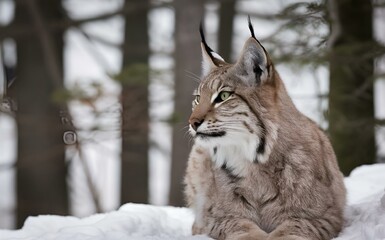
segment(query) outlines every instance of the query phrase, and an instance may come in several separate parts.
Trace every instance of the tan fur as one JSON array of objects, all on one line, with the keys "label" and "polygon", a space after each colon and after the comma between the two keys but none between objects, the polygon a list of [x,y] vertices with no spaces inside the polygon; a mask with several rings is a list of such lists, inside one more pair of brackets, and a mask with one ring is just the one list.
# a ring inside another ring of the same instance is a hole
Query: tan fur
[{"label": "tan fur", "polygon": [[[196,131],[192,130],[195,142],[190,155],[185,180],[185,194],[188,205],[194,210],[196,217],[193,227],[193,234],[206,234],[215,239],[267,239],[271,240],[306,239],[330,239],[338,235],[343,225],[343,210],[345,202],[345,189],[342,175],[339,170],[333,150],[328,139],[315,123],[300,113],[295,107],[287,93],[284,85],[266,52],[267,62],[265,66],[268,73],[267,80],[253,84],[241,78],[240,62],[234,65],[228,64],[211,69],[210,73],[204,77],[198,89],[199,103],[194,106],[190,121],[191,125],[198,120],[204,122]],[[232,149],[246,149],[243,144],[255,141],[250,146],[262,146],[254,160],[249,158],[254,154],[233,154]],[[213,98],[223,90],[234,92],[229,99],[220,103],[211,102]],[[215,132],[223,131],[227,133],[222,137],[198,137],[198,131]],[[258,44],[251,38],[253,42],[245,44],[244,52],[251,48],[246,44]],[[226,158],[227,153],[231,159]]]}]

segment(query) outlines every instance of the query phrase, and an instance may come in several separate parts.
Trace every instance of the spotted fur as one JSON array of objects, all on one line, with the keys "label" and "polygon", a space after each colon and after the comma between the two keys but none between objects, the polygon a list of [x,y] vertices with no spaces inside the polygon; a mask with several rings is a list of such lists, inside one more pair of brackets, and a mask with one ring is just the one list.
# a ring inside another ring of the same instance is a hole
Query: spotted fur
[{"label": "spotted fur", "polygon": [[[313,122],[299,112],[288,95],[283,83],[266,51],[255,38],[252,30],[252,36],[246,42],[239,60],[234,64],[227,63],[221,58],[215,57],[205,41],[201,44],[206,71],[197,90],[190,119],[190,132],[195,141],[190,154],[185,181],[185,193],[188,204],[194,211],[196,216],[193,227],[193,234],[206,234],[215,239],[257,239],[280,240],[300,239],[319,240],[330,239],[337,236],[343,225],[343,210],[345,202],[345,188],[343,184],[343,177],[339,170],[333,150],[327,137]],[[230,96],[223,100],[221,96]]]}]

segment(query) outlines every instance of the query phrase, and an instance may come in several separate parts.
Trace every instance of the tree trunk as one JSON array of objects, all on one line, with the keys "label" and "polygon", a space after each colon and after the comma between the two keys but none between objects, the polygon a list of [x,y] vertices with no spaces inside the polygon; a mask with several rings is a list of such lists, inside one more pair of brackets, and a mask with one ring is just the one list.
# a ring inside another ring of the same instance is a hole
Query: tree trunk
[{"label": "tree trunk", "polygon": [[329,105],[329,129],[331,140],[337,156],[342,172],[347,175],[356,167],[360,165],[373,163],[375,159],[374,114],[373,85],[373,55],[371,55],[370,50],[375,44],[373,37],[372,10],[371,1],[349,0],[331,0],[329,3],[329,9],[332,20],[332,29],[330,61],[330,82]]},{"label": "tree trunk", "polygon": [[219,28],[218,41],[219,49],[217,52],[226,60],[224,61],[232,62],[231,55],[232,51],[233,35],[233,25],[235,13],[235,10],[236,0],[226,0],[224,1],[219,1],[220,3],[220,9],[219,13],[220,17],[219,24]]},{"label": "tree trunk", "polygon": [[200,21],[203,16],[204,8],[203,0],[196,0],[192,1],[186,0],[175,1],[175,86],[174,114],[176,122],[173,126],[172,161],[170,195],[170,204],[176,206],[181,206],[184,204],[183,187],[183,180],[185,172],[186,164],[191,145],[186,134],[189,116],[191,112],[192,91],[196,86],[196,81],[185,76],[193,74],[200,75],[201,69],[201,55],[199,29],[199,25]]},{"label": "tree trunk", "polygon": [[[65,159],[64,144],[62,138],[63,134],[59,114],[60,109],[52,100],[53,93],[61,83],[55,82],[49,72],[43,49],[44,47],[35,31],[31,36],[16,38],[17,48],[17,65],[15,87],[18,105],[17,117],[18,139],[17,182],[17,226],[21,227],[28,215],[53,214],[68,215],[68,193],[66,180],[67,170]],[[61,1],[42,0],[34,2],[37,9],[41,12],[41,16],[45,22],[62,20]],[[20,25],[35,27],[32,15],[28,5],[23,1],[16,1],[15,21]],[[60,75],[62,76],[63,52],[63,31],[57,31],[51,34],[56,59],[59,64]]]},{"label": "tree trunk", "polygon": [[148,112],[149,105],[148,98],[148,66],[149,48],[147,15],[149,4],[149,0],[126,0],[124,8],[128,8],[128,5],[142,5],[135,13],[126,14],[125,19],[125,40],[123,48],[123,67],[121,80],[123,85],[122,94],[122,151],[121,174],[121,203],[133,202],[140,203],[147,203],[149,190],[148,183],[148,152],[149,148],[148,137],[149,113]]}]

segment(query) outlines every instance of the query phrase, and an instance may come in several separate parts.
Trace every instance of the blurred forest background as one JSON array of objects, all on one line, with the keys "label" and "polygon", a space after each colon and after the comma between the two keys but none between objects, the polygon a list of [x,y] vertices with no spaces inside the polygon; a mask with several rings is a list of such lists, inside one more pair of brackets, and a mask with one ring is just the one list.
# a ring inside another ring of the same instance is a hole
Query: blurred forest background
[{"label": "blurred forest background", "polygon": [[385,47],[385,0],[337,0],[298,1],[268,0],[70,0],[0,0],[0,228],[20,228],[28,215],[53,214],[84,216],[97,212],[111,211],[128,202],[183,206],[182,180],[191,143],[187,135],[187,120],[191,110],[192,91],[197,85],[201,70],[199,23],[204,22],[209,44],[229,62],[234,62],[244,42],[249,36],[246,16],[251,16],[257,36],[270,53],[297,107],[329,133],[342,170],[347,176],[356,166],[384,161],[385,153]]}]

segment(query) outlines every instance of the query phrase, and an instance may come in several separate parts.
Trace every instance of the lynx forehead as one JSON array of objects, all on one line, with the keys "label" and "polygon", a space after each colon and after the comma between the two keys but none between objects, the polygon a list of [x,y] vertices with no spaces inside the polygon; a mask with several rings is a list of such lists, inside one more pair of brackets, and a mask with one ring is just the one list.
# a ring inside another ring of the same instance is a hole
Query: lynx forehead
[{"label": "lynx forehead", "polygon": [[196,212],[193,228],[193,234],[206,234],[215,239],[267,239],[271,240],[304,239],[330,239],[336,236],[341,229],[343,222],[343,210],[345,202],[345,189],[343,183],[343,177],[338,168],[333,150],[327,137],[315,124],[296,109],[287,92],[267,52],[256,38],[249,19],[250,37],[245,44],[238,60],[233,64],[228,63],[207,45],[201,27],[203,66],[203,73],[201,82],[193,94],[192,113],[189,120],[190,126],[189,132],[195,139],[190,155],[185,180],[185,192],[188,205]]}]

